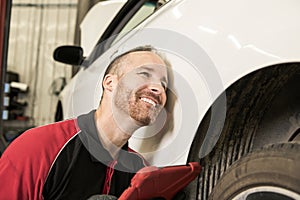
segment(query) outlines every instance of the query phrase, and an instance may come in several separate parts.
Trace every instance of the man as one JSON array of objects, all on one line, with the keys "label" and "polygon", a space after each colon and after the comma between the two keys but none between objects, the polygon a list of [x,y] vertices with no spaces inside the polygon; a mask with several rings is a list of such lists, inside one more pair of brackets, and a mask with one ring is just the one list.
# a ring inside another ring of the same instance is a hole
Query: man
[{"label": "man", "polygon": [[128,186],[136,171],[146,166],[144,159],[128,147],[128,141],[134,132],[139,128],[153,123],[166,102],[166,91],[168,80],[166,67],[167,63],[153,48],[146,46],[134,49],[121,55],[114,59],[108,68],[103,79],[103,95],[98,108],[88,114],[80,116],[76,119],[72,119],[32,129],[24,133],[13,142],[6,150],[0,159],[0,199],[18,199],[86,199],[97,194],[109,194],[119,197]]}]

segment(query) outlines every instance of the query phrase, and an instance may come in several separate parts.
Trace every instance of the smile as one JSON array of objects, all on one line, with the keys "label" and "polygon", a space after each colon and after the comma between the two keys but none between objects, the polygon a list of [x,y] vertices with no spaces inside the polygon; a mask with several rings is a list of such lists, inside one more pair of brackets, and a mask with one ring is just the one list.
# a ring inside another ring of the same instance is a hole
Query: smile
[{"label": "smile", "polygon": [[145,102],[150,104],[155,107],[156,105],[156,104],[153,100],[143,97],[140,99]]}]

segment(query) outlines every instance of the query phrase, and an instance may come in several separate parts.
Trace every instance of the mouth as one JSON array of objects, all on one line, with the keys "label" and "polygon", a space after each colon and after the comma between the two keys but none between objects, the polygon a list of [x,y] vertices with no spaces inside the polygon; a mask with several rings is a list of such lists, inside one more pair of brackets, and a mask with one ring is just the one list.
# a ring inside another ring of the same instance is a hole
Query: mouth
[{"label": "mouth", "polygon": [[153,106],[154,107],[156,107],[157,103],[152,99],[145,97],[140,97],[140,101],[141,100]]}]

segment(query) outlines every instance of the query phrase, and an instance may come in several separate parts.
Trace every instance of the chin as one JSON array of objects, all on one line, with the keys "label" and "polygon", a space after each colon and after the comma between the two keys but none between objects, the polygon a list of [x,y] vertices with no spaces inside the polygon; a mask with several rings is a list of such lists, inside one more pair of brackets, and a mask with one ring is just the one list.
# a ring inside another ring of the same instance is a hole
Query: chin
[{"label": "chin", "polygon": [[141,127],[148,126],[154,123],[155,121],[156,120],[151,120],[151,118],[149,117],[145,117],[147,118],[138,118],[140,119],[133,118],[137,124],[137,125]]}]

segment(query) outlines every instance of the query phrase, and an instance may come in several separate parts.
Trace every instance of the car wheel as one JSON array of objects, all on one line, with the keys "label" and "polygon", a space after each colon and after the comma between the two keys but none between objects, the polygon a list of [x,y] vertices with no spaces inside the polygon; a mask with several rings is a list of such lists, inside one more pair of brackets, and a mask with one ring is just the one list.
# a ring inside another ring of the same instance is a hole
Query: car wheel
[{"label": "car wheel", "polygon": [[267,199],[278,200],[283,200],[300,199],[300,144],[296,143],[282,143],[280,144],[272,145],[259,151],[254,152],[240,159],[229,168],[218,182],[209,197],[212,200],[226,199],[245,200],[263,200]]},{"label": "car wheel", "polygon": [[[199,161],[202,167],[202,171],[197,180],[193,181],[186,190],[189,199],[207,200],[215,186],[233,163],[241,159],[245,156],[265,146],[277,143],[294,142],[299,141],[299,133],[300,121],[292,119],[298,119],[300,106],[294,106],[299,104],[299,90],[296,86],[300,84],[299,73],[299,64],[291,65],[278,65],[266,68],[252,73],[242,78],[226,90],[227,107],[225,124],[221,127],[218,118],[218,111],[219,99],[217,99],[211,109],[206,114],[199,126],[189,153],[188,162]],[[212,118],[213,107],[215,109],[215,113],[216,120]],[[276,109],[276,113],[267,114]],[[220,136],[216,135],[221,131]],[[212,143],[217,139],[217,143]],[[294,87],[290,88],[291,84]]]}]

